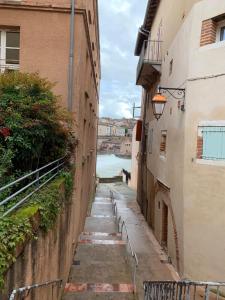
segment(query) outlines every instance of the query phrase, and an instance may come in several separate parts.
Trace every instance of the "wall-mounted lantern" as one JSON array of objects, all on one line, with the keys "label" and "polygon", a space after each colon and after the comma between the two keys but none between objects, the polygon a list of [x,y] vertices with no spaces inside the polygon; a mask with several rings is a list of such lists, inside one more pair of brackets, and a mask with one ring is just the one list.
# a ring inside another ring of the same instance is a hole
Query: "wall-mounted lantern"
[{"label": "wall-mounted lantern", "polygon": [[[153,112],[154,115],[157,120],[159,120],[162,115],[164,111],[165,106],[167,102],[167,98],[163,94],[167,92],[175,99],[182,100],[180,99],[185,99],[185,89],[177,88],[168,88],[160,87],[159,86],[158,91],[155,95],[152,100]],[[185,106],[183,105],[185,104],[181,105],[181,110],[184,111],[185,111]]]},{"label": "wall-mounted lantern", "polygon": [[165,106],[165,105],[167,101],[166,97],[160,93],[158,93],[153,97],[152,101],[153,113],[156,119],[159,120],[163,113]]}]

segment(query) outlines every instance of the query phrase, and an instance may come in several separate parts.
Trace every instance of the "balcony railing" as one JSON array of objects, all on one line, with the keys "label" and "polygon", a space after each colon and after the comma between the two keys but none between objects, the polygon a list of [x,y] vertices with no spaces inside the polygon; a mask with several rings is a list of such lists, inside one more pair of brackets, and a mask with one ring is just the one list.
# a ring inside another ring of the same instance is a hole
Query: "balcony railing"
[{"label": "balcony railing", "polygon": [[[146,75],[151,75],[155,68],[155,71],[159,71],[159,68],[162,62],[162,41],[151,40],[147,40],[145,41],[144,41],[137,68],[137,83],[139,82],[138,81],[142,75],[142,71],[146,77]],[[145,71],[144,69],[145,65],[148,67]]]}]

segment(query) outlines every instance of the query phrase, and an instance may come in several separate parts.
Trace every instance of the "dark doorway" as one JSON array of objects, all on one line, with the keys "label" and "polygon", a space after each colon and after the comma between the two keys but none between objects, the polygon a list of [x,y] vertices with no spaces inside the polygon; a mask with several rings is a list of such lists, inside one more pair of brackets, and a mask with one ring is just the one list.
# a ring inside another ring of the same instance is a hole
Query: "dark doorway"
[{"label": "dark doorway", "polygon": [[166,250],[168,245],[168,244],[167,240],[168,242],[168,207],[163,200],[162,211],[162,239],[161,241],[162,245]]}]

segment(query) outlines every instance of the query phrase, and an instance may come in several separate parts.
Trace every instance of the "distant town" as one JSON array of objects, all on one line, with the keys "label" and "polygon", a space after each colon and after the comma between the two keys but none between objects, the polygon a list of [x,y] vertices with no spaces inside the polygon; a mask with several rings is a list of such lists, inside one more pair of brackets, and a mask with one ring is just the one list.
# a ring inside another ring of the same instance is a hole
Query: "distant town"
[{"label": "distant town", "polygon": [[126,119],[124,118],[120,119],[104,118],[100,118],[98,125],[98,143],[97,147],[98,153],[105,154],[111,153],[121,157],[127,158],[131,158],[132,148],[132,136],[134,127],[136,123],[136,119]]}]

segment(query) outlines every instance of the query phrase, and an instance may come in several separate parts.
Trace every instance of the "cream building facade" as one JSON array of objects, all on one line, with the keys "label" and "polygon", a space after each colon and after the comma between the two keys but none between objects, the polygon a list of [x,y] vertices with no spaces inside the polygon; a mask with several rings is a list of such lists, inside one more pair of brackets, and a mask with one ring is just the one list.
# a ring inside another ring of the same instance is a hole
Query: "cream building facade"
[{"label": "cream building facade", "polygon": [[[225,219],[222,213],[225,208],[225,185],[225,157],[224,153],[225,139],[225,106],[223,96],[225,89],[225,2],[220,0],[149,0],[143,25],[139,32],[135,52],[140,58],[137,70],[137,84],[143,86],[142,112],[143,127],[142,132],[142,140],[140,146],[138,188],[138,201],[144,215],[159,241],[167,252],[173,263],[182,277],[198,280],[213,280],[224,281],[225,274],[222,262],[224,256],[225,242],[223,231],[225,224]],[[178,91],[165,92],[167,101],[162,117],[157,121],[154,116],[151,101],[155,94],[158,86],[169,88],[179,88],[185,90],[185,95],[179,95]]]},{"label": "cream building facade", "polygon": [[98,127],[98,137],[109,136],[111,136],[112,128],[112,126],[111,125],[103,124],[105,123],[101,124],[99,122]]}]

